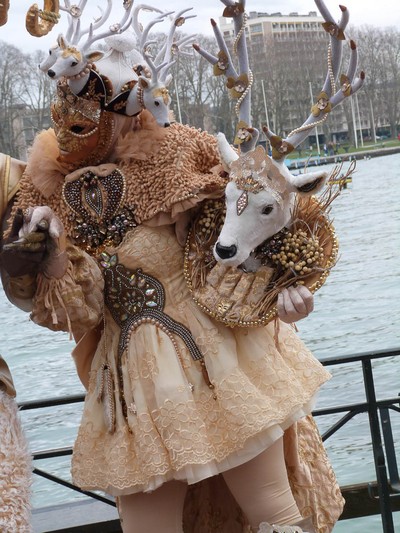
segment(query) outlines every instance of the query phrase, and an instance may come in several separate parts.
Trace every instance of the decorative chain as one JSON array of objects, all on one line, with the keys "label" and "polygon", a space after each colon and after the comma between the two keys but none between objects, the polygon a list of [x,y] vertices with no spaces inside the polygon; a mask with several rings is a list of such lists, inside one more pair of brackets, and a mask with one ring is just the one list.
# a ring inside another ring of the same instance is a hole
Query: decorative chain
[{"label": "decorative chain", "polygon": [[332,63],[332,51],[331,44],[330,42],[328,49],[328,71],[330,79],[331,89],[331,95],[334,95],[336,91],[335,80]]},{"label": "decorative chain", "polygon": [[[245,90],[238,100],[235,106],[235,112],[238,118],[240,114],[240,107],[242,103],[250,91],[254,81],[254,77],[252,72],[249,67],[248,74],[248,84]],[[238,44],[242,36],[245,38],[245,31],[247,24],[248,16],[246,12],[243,12],[242,25],[235,39],[233,47],[236,55],[237,51]]]},{"label": "decorative chain", "polygon": [[[324,123],[328,119],[328,114],[324,114],[323,118],[317,121],[307,124],[295,129],[288,134],[288,138],[294,135],[294,134],[309,130],[314,128]],[[331,44],[329,44],[328,51],[328,72],[330,80],[331,88],[331,92],[332,96],[336,92],[335,79],[332,63],[332,51]]]},{"label": "decorative chain", "polygon": [[237,47],[240,40],[240,39],[245,31],[247,24],[248,17],[246,12],[244,12],[243,15],[243,20],[241,28],[237,35],[233,46],[235,54],[237,54]]},{"label": "decorative chain", "polygon": [[307,124],[295,129],[288,134],[288,138],[294,135],[294,134],[309,130],[314,128],[322,124],[327,120],[328,116],[328,114],[324,114],[324,117],[318,121],[317,121]]},{"label": "decorative chain", "polygon": [[254,79],[252,71],[249,68],[248,77],[248,84],[245,90],[238,100],[235,106],[235,112],[238,118],[239,118],[239,113],[240,107],[243,101],[246,97],[250,91],[253,84]]}]

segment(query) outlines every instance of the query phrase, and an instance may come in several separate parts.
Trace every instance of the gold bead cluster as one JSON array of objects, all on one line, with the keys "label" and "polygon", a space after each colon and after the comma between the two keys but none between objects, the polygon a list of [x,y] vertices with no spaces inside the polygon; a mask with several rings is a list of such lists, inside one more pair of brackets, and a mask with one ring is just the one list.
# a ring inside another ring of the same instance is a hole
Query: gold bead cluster
[{"label": "gold bead cluster", "polygon": [[198,220],[198,230],[204,238],[208,239],[211,235],[215,233],[219,234],[222,229],[224,223],[225,217],[224,215],[220,216],[219,215],[225,208],[223,201],[220,200],[216,201],[214,200],[205,202],[204,207]]},{"label": "gold bead cluster", "polygon": [[290,269],[296,276],[303,276],[312,273],[316,267],[320,267],[323,263],[324,251],[320,245],[319,240],[316,236],[310,236],[303,230],[298,230],[294,233],[288,232],[282,242],[279,252],[271,255],[272,261],[280,265],[285,269]]}]

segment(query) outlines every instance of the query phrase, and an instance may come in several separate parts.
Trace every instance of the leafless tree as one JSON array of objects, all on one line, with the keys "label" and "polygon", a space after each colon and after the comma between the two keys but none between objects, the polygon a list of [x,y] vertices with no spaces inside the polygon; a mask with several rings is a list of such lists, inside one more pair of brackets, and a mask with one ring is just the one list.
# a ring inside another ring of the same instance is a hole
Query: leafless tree
[{"label": "leafless tree", "polygon": [[397,126],[399,123],[400,101],[399,103],[400,93],[400,32],[395,28],[387,28],[383,39],[381,48],[382,56],[382,68],[381,73],[382,95],[381,99],[384,106],[384,112],[389,124],[391,137],[395,137],[397,133]]},{"label": "leafless tree", "polygon": [[20,50],[13,46],[0,41],[0,117],[1,121],[0,136],[0,151],[17,157],[19,156],[18,143],[18,135],[14,128],[14,124],[24,107],[23,102],[20,96],[21,92],[20,81],[21,76],[19,71],[25,61],[25,57]]},{"label": "leafless tree", "polygon": [[[252,92],[252,112],[254,125],[259,128],[267,121],[266,111],[271,129],[283,136],[306,118],[311,105],[311,93],[316,97],[325,70],[326,58],[322,51],[326,47],[317,45],[311,32],[305,32],[303,36],[297,34],[296,41],[286,40],[265,42],[261,34],[258,38],[253,36],[249,42],[249,55],[255,81]],[[24,54],[18,48],[0,41],[0,151],[24,159],[26,145],[32,141],[35,133],[49,125],[49,109],[55,86],[37,67],[40,60],[39,53]],[[360,54],[360,63],[367,76],[365,85],[358,96],[362,118],[368,118],[372,138],[378,127],[387,126],[392,136],[396,136],[400,118],[400,31],[396,28],[379,28],[371,26],[363,26],[359,28],[350,28],[348,32],[357,43]],[[223,76],[213,76],[211,66],[198,54],[177,55],[173,70],[173,81],[169,88],[173,99],[172,106],[177,120],[214,132],[223,131],[232,143],[234,135],[236,118]],[[341,109],[334,112],[328,125],[318,131],[329,141],[334,131],[343,131],[342,123],[347,123],[348,136],[350,143],[354,138],[353,114],[348,101]],[[217,46],[213,38],[199,35],[196,40],[202,47],[218,54]],[[317,37],[322,42],[328,36],[320,32]],[[165,37],[154,35],[151,39]],[[364,135],[367,123],[364,119]]]},{"label": "leafless tree", "polygon": [[[187,56],[179,56],[173,71],[174,84],[171,90],[175,114],[179,119],[179,113],[183,122],[196,127],[204,128],[213,131],[223,130],[228,132],[233,130],[232,122],[234,118],[229,101],[224,90],[224,80],[213,76],[209,64],[201,57],[194,53]],[[198,36],[196,42],[209,49],[214,49],[216,45],[213,39],[203,36]]]},{"label": "leafless tree", "polygon": [[0,41],[0,115],[1,119],[0,138],[0,151],[21,159],[25,159],[27,146],[31,143],[36,132],[49,126],[49,111],[53,88],[36,66],[39,61],[38,52],[31,54],[23,54],[18,48]]}]

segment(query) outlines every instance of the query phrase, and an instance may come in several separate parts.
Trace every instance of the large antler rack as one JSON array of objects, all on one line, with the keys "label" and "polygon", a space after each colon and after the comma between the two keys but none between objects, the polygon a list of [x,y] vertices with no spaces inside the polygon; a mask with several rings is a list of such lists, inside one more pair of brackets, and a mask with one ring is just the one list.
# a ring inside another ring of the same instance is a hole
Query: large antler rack
[{"label": "large antler rack", "polygon": [[207,61],[213,65],[215,75],[225,75],[227,78],[227,85],[231,97],[237,100],[235,107],[235,111],[239,120],[235,139],[235,143],[240,145],[241,151],[246,152],[252,149],[258,140],[258,131],[251,126],[251,87],[253,83],[253,75],[249,66],[248,55],[245,31],[247,23],[247,15],[245,12],[245,0],[239,0],[237,3],[232,0],[220,0],[226,6],[223,12],[223,17],[233,17],[235,39],[233,48],[238,60],[239,72],[235,68],[227,44],[219,28],[213,18],[211,21],[215,37],[220,49],[217,57],[206,51],[196,44],[193,45],[194,49],[204,57]]},{"label": "large antler rack", "polygon": [[[132,14],[133,0],[124,0],[123,5],[125,11],[120,21],[109,26],[108,30],[105,31],[96,35],[94,33],[95,30],[105,23],[108,17],[106,11],[99,20],[94,23],[90,24],[87,38],[82,47],[82,51],[87,51],[91,47],[94,42],[101,40],[112,35],[123,33],[132,24]],[[75,38],[79,41],[84,32],[79,32]]]},{"label": "large antler rack", "polygon": [[338,24],[333,19],[323,0],[315,0],[316,5],[325,21],[322,25],[331,37],[328,49],[328,72],[322,89],[317,98],[316,103],[312,106],[311,113],[303,124],[289,133],[287,137],[283,139],[264,127],[263,130],[272,145],[272,157],[277,160],[282,160],[300,144],[305,140],[313,129],[327,120],[329,113],[347,97],[354,95],[362,86],[366,75],[361,70],[360,77],[355,77],[358,60],[358,55],[356,43],[350,39],[350,58],[347,73],[340,76],[340,88],[336,90],[342,59],[343,44],[345,40],[344,31],[349,21],[349,12],[345,6],[340,6],[341,12],[341,18]]},{"label": "large antler rack", "polygon": [[[68,13],[68,29],[65,38],[71,45],[76,45],[82,37],[83,35],[88,34],[90,30],[90,26],[84,29],[81,29],[81,16],[87,4],[87,0],[82,0],[77,4],[71,4],[70,0],[64,0],[64,6],[60,6],[60,10]],[[104,11],[99,5],[98,7],[101,13],[92,25],[94,31],[105,24],[111,13],[112,7],[112,0],[107,0],[107,5]]]},{"label": "large antler rack", "polygon": [[[157,80],[161,83],[167,82],[168,72],[171,67],[175,62],[174,56],[178,54],[185,54],[184,47],[194,39],[194,35],[185,36],[174,42],[174,37],[177,29],[183,25],[187,19],[196,17],[193,15],[185,16],[185,14],[193,8],[187,8],[178,12],[175,16],[173,11],[169,12],[162,12],[161,10],[145,5],[138,5],[135,9],[133,19],[133,28],[137,37],[138,49],[146,61],[152,74],[153,81]],[[165,42],[155,56],[150,51],[151,45],[156,44],[158,41],[148,40],[150,32],[154,25],[165,21],[169,16],[171,19],[171,25]],[[152,11],[160,13],[144,27],[139,22],[138,17],[140,10],[147,11]]]}]

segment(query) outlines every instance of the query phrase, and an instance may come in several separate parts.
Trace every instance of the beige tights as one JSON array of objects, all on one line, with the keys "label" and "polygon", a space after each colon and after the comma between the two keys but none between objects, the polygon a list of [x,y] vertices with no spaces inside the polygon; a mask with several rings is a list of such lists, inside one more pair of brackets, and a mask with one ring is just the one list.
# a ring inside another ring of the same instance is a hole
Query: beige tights
[{"label": "beige tights", "polygon": [[187,486],[184,482],[172,481],[162,485],[160,488],[150,493],[138,493],[126,496],[119,497],[119,510],[122,526],[123,533],[183,533],[182,523],[183,509]]},{"label": "beige tights", "polygon": [[302,519],[290,488],[284,458],[282,437],[266,450],[247,463],[225,472],[223,476],[232,494],[247,517],[252,527],[257,531],[260,522],[269,522],[270,524],[285,525],[295,524]]},{"label": "beige tights", "polygon": [[[248,518],[252,527],[256,532],[261,521],[280,525],[293,524],[302,520],[289,486],[284,459],[282,438],[270,447],[252,460],[223,474],[225,481],[236,500]],[[153,493],[138,493],[118,498],[123,533],[183,533],[182,524],[183,508],[187,487],[183,482],[171,481],[163,485]]]}]

